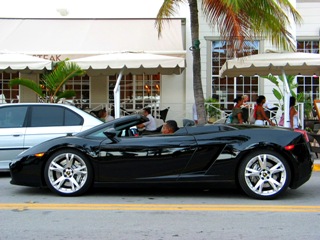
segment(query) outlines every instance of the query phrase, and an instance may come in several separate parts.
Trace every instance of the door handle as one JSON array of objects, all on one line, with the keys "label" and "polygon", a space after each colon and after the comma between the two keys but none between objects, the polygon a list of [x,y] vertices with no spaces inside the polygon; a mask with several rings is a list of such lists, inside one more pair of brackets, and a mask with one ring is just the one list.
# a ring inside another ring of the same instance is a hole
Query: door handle
[{"label": "door handle", "polygon": [[22,135],[21,133],[17,133],[13,134],[13,137],[18,137]]}]

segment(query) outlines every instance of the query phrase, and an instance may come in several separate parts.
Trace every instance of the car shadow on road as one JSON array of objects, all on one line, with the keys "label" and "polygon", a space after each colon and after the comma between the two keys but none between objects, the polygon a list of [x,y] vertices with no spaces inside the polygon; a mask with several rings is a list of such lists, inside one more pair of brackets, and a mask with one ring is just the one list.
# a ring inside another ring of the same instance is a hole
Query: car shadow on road
[{"label": "car shadow on road", "polygon": [[193,198],[200,197],[198,198],[210,197],[210,198],[214,197],[218,198],[233,197],[247,197],[240,190],[236,189],[204,189],[168,188],[129,188],[131,189],[125,188],[118,189],[110,188],[94,188],[88,193],[92,196],[99,196],[103,197],[110,196],[114,197],[118,196],[127,197],[146,197],[150,199],[163,197],[172,198],[170,197],[179,198],[191,197]]},{"label": "car shadow on road", "polygon": [[[76,198],[89,198],[100,199],[102,200],[108,198],[113,199],[118,198],[122,199],[139,198],[145,198],[151,200],[161,199],[188,198],[195,198],[226,199],[238,200],[245,199],[249,199],[256,200],[249,197],[240,190],[242,189],[234,188],[209,188],[211,189],[203,188],[181,188],[147,187],[127,188],[123,187],[119,188],[113,187],[93,187],[88,192]],[[8,179],[8,189],[12,190],[14,195],[23,196],[21,195],[39,197],[46,195],[45,196],[56,198],[60,198],[62,197],[52,192],[48,188],[30,187],[11,185],[10,182],[10,172],[0,172],[0,179]],[[284,194],[277,199],[278,201],[301,199],[310,195],[310,190],[307,184],[300,189],[294,190],[288,189],[285,194]],[[73,197],[65,197],[70,199]]]}]

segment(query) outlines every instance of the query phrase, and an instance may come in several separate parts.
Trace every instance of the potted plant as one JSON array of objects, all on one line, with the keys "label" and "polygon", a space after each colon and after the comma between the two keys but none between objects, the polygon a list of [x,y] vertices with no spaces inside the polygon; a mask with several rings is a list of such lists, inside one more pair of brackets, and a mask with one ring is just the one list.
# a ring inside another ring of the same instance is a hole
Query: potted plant
[{"label": "potted plant", "polygon": [[208,123],[213,123],[220,118],[221,114],[220,106],[219,101],[215,98],[207,98],[209,99],[205,99],[205,107],[208,118]]}]

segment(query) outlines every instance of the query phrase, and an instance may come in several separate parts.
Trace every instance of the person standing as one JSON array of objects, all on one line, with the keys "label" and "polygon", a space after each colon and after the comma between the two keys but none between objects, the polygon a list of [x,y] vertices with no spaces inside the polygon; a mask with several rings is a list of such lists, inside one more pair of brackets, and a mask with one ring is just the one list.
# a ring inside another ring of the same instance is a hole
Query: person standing
[{"label": "person standing", "polygon": [[264,125],[264,121],[267,121],[270,125],[275,126],[275,125],[266,115],[265,110],[263,106],[265,104],[266,100],[265,96],[261,95],[259,96],[258,96],[254,110],[255,125]]},{"label": "person standing", "polygon": [[248,105],[249,97],[248,95],[243,95],[242,97],[243,101],[242,108],[249,108],[249,103]]},{"label": "person standing", "polygon": [[243,124],[243,109],[242,111],[243,100],[242,96],[238,96],[234,101],[236,103],[232,110],[232,121],[231,123],[239,124]]},{"label": "person standing", "polygon": [[242,108],[242,112],[243,122],[248,122],[249,116],[249,111],[250,105],[248,104],[249,98],[249,96],[248,95],[244,95],[242,96],[243,102],[241,108]]},{"label": "person standing", "polygon": [[290,128],[297,129],[295,128],[299,128],[299,122],[298,113],[295,108],[296,101],[295,97],[291,96],[290,99],[289,118],[290,116]]}]

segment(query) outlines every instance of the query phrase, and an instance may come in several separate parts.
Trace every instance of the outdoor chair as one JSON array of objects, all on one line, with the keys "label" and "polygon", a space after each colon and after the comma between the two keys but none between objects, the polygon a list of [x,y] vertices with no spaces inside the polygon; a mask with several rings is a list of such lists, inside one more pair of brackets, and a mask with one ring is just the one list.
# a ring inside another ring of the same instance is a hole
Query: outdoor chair
[{"label": "outdoor chair", "polygon": [[89,114],[93,115],[93,116],[98,118],[99,116],[99,112],[102,110],[93,110],[89,112],[91,113]]},{"label": "outdoor chair", "polygon": [[184,127],[189,126],[194,126],[195,124],[195,122],[193,120],[189,119],[183,119],[183,125]]},{"label": "outdoor chair", "polygon": [[278,109],[278,107],[274,107],[269,109],[267,108],[265,108],[265,113],[268,118],[277,125],[278,125],[278,123],[276,117]]},{"label": "outdoor chair", "polygon": [[162,110],[161,109],[159,113],[160,115],[160,119],[162,119],[165,123],[167,115],[170,108],[171,107],[168,107],[166,108]]}]

